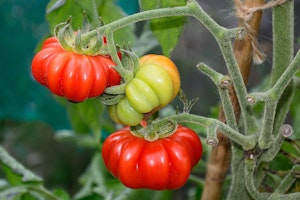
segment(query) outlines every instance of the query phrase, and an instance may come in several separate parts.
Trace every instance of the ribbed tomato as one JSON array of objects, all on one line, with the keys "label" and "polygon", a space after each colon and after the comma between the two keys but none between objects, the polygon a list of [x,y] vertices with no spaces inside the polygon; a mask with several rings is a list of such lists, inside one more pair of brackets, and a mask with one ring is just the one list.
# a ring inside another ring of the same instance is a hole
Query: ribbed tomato
[{"label": "ribbed tomato", "polygon": [[146,55],[140,58],[140,65],[133,79],[127,83],[125,90],[125,100],[120,101],[118,104],[109,106],[109,112],[111,117],[115,122],[123,124],[132,126],[136,125],[143,119],[143,115],[150,112],[154,112],[160,109],[170,103],[176,96],[180,88],[180,76],[176,66],[169,58],[161,55],[149,54],[151,55]]},{"label": "ribbed tomato", "polygon": [[112,134],[105,140],[102,150],[102,154],[104,162],[109,171],[125,185],[130,188],[146,188],[155,190],[172,189],[176,189],[182,187],[186,182],[192,169],[199,161],[202,155],[202,145],[198,135],[192,130],[183,126],[178,126],[177,130],[170,136],[153,141],[148,141],[140,137],[135,136],[131,133],[129,128],[124,128]]},{"label": "ribbed tomato", "polygon": [[96,97],[102,94],[106,87],[116,85],[120,83],[121,78],[117,72],[112,68],[115,64],[110,57],[100,55],[92,56],[77,54],[73,52],[64,50],[58,41],[54,36],[46,40],[43,45],[41,51],[38,52],[33,59],[32,64],[32,73],[35,79],[41,84],[47,87],[50,91],[59,96],[62,96],[72,101],[78,102],[83,101],[88,98]]}]

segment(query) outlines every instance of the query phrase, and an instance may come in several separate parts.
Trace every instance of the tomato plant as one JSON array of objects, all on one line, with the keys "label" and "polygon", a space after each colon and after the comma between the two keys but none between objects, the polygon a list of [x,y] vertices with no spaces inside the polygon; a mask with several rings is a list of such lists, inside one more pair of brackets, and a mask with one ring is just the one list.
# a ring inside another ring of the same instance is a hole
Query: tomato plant
[{"label": "tomato plant", "polygon": [[106,87],[119,84],[121,79],[118,73],[113,68],[115,64],[110,57],[100,55],[94,56],[82,55],[69,51],[64,50],[61,46],[59,42],[54,36],[45,40],[43,45],[41,51],[36,54],[32,62],[32,73],[35,79],[41,84],[47,87],[50,91],[59,96],[63,96],[72,101],[79,102],[84,100],[87,98],[96,97],[102,94]]},{"label": "tomato plant", "polygon": [[147,188],[156,190],[169,189],[177,189],[185,184],[193,167],[197,164],[201,157],[202,153],[202,145],[198,135],[190,129],[183,126],[179,125],[176,131],[171,135],[167,137],[158,139],[154,141],[148,141],[143,138],[133,135],[128,127],[122,129],[110,135],[104,142],[102,150],[102,154],[105,164],[109,171],[125,185],[131,188]]},{"label": "tomato plant", "polygon": [[127,83],[125,90],[125,100],[120,101],[118,104],[110,106],[109,110],[111,118],[116,122],[128,125],[137,125],[143,118],[143,114],[151,112],[159,109],[165,106],[173,100],[176,96],[179,90],[180,86],[180,76],[176,66],[170,59],[162,55],[158,55],[150,54],[151,55],[146,55],[140,58],[140,65],[133,79]]}]

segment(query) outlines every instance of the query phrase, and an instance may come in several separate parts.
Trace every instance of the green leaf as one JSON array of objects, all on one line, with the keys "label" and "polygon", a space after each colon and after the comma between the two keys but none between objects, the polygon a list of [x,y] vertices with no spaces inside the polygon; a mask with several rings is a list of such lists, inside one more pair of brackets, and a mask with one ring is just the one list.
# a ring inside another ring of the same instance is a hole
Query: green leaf
[{"label": "green leaf", "polygon": [[[115,2],[110,0],[106,0],[102,2],[98,8],[99,15],[100,15],[105,24],[107,24],[111,22],[124,17],[128,15],[118,6],[114,3]],[[118,30],[114,32],[114,35],[115,43],[121,45],[125,42],[127,43],[134,44],[136,39],[136,37],[134,31],[134,27],[135,26],[131,25]]]},{"label": "green leaf", "polygon": [[8,188],[8,189],[1,192],[0,193],[0,199],[11,200],[18,200],[22,199],[22,197],[26,192],[27,194],[27,189],[24,187],[10,187],[12,188]]},{"label": "green leaf", "polygon": [[59,200],[70,200],[70,198],[67,192],[63,190],[59,189],[56,189],[52,192],[56,195],[55,196],[59,197]]},{"label": "green leaf", "polygon": [[[162,48],[163,54],[169,57],[171,52],[176,46],[178,42],[180,36],[183,30],[184,25],[186,21],[186,17],[168,17],[166,18],[152,19],[150,23],[151,29],[155,36],[156,36],[160,43]],[[139,2],[142,10],[149,10],[153,9],[171,7],[182,6],[186,5],[186,0],[178,0],[174,1],[166,0],[140,0]]]},{"label": "green leaf", "polygon": [[98,146],[99,142],[91,135],[85,134],[87,135],[77,134],[75,133],[71,130],[60,130],[55,132],[55,139],[58,141],[63,142],[67,142],[75,144],[77,146],[81,146],[87,148],[95,148]]},{"label": "green leaf", "polygon": [[41,183],[42,179],[34,174],[29,170],[28,170],[22,165],[18,162],[12,157],[0,146],[0,156],[1,166],[7,178],[8,182],[12,185],[20,185],[26,183]]},{"label": "green leaf", "polygon": [[[65,21],[70,16],[72,16],[72,26],[75,31],[81,26],[83,18],[83,11],[85,11],[88,17],[92,30],[100,25],[99,16],[104,23],[109,23],[123,17],[127,15],[114,1],[108,0],[84,0],[86,1],[78,0],[51,0],[47,7],[47,13],[46,17],[48,21],[50,30],[52,34],[55,27],[58,24]],[[115,32],[114,36],[116,44],[123,44],[123,42],[129,42],[134,43],[136,38],[134,32],[134,26],[127,26]]]},{"label": "green leaf", "polygon": [[[56,25],[67,20],[71,15],[72,17],[72,27],[76,30],[80,27],[83,19],[83,12],[84,8],[74,0],[51,0],[48,5],[47,7],[46,14],[46,18],[48,22],[50,31],[53,34],[54,29]],[[86,12],[89,17],[92,14],[87,11]],[[90,4],[91,0],[84,1]],[[95,25],[95,22],[91,21],[90,23]]]},{"label": "green leaf", "polygon": [[143,30],[139,37],[136,39],[135,43],[132,47],[133,50],[135,54],[136,54],[140,57],[145,54],[152,49],[160,45],[157,39],[153,34],[150,29],[150,27],[149,23],[146,23],[143,28]]},{"label": "green leaf", "polygon": [[79,192],[75,195],[75,199],[81,200],[93,196],[94,191],[93,193],[95,187],[104,187],[104,192],[100,196],[104,197],[104,196],[108,195],[108,191],[109,192],[106,188],[104,184],[105,183],[105,179],[104,177],[106,172],[100,169],[105,169],[105,167],[102,159],[100,154],[96,153],[87,169],[84,173],[80,178],[79,181],[82,186],[83,184],[83,186]]},{"label": "green leaf", "polygon": [[66,101],[65,104],[72,127],[75,132],[80,133],[87,133],[101,130],[101,120],[104,109],[102,104],[97,99],[93,98],[94,99],[88,99],[83,102],[79,103],[73,103]]}]

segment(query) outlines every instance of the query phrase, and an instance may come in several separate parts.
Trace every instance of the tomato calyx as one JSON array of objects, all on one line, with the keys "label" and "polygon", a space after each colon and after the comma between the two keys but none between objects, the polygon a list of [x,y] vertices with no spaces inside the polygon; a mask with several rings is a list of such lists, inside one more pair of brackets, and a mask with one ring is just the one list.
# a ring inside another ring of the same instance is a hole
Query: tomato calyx
[{"label": "tomato calyx", "polygon": [[[139,59],[137,55],[133,52],[130,50],[124,49],[120,49],[119,53],[120,52],[122,52],[122,58],[121,63],[122,61],[122,66],[117,66],[113,67],[120,75],[122,79],[122,80],[121,84],[113,86],[107,87],[102,95],[98,97],[101,102],[106,105],[112,105],[116,104],[124,97],[125,93],[126,86],[134,77],[139,67]],[[104,42],[106,41],[105,39]]]},{"label": "tomato calyx", "polygon": [[[85,12],[83,12],[83,18],[82,25],[80,29],[76,31],[73,30],[71,23],[73,17],[69,17],[66,21],[59,24],[55,27],[54,34],[59,41],[62,47],[67,51],[71,51],[75,53],[84,55],[93,56],[99,55],[106,56],[110,56],[109,54],[106,37],[98,32],[96,36],[90,37],[85,36],[91,29],[89,21]],[[121,60],[122,56],[121,53],[117,47],[118,56]],[[102,22],[98,23],[102,25]]]},{"label": "tomato calyx", "polygon": [[178,126],[177,122],[176,122],[172,120],[168,120],[168,121],[163,123],[159,123],[159,121],[154,121],[150,123],[145,121],[142,121],[139,125],[130,127],[130,131],[134,136],[142,138],[148,141],[155,141],[159,139],[168,137],[170,136],[177,130]]}]

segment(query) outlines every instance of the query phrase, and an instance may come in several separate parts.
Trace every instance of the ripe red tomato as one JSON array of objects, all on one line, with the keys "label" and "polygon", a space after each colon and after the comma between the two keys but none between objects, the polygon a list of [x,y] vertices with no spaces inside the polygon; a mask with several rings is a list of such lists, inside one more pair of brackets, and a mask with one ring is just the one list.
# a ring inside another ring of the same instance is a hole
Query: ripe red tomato
[{"label": "ripe red tomato", "polygon": [[54,36],[46,40],[42,46],[42,50],[35,55],[32,62],[32,73],[35,79],[41,84],[49,88],[50,91],[59,96],[63,96],[72,101],[78,102],[83,101],[87,98],[96,97],[102,94],[107,86],[118,85],[121,79],[120,75],[112,68],[115,64],[110,57],[106,57],[101,55],[94,56],[82,55],[69,51],[63,49],[58,41]]},{"label": "ripe red tomato", "polygon": [[102,150],[102,154],[104,162],[109,171],[125,185],[130,188],[146,188],[156,190],[171,189],[175,189],[179,188],[185,184],[193,167],[198,163],[202,155],[202,145],[198,135],[192,130],[182,126],[178,126],[177,130],[170,136],[153,141],[148,141],[142,138],[133,135],[128,127],[122,129],[110,135],[104,142]]}]

